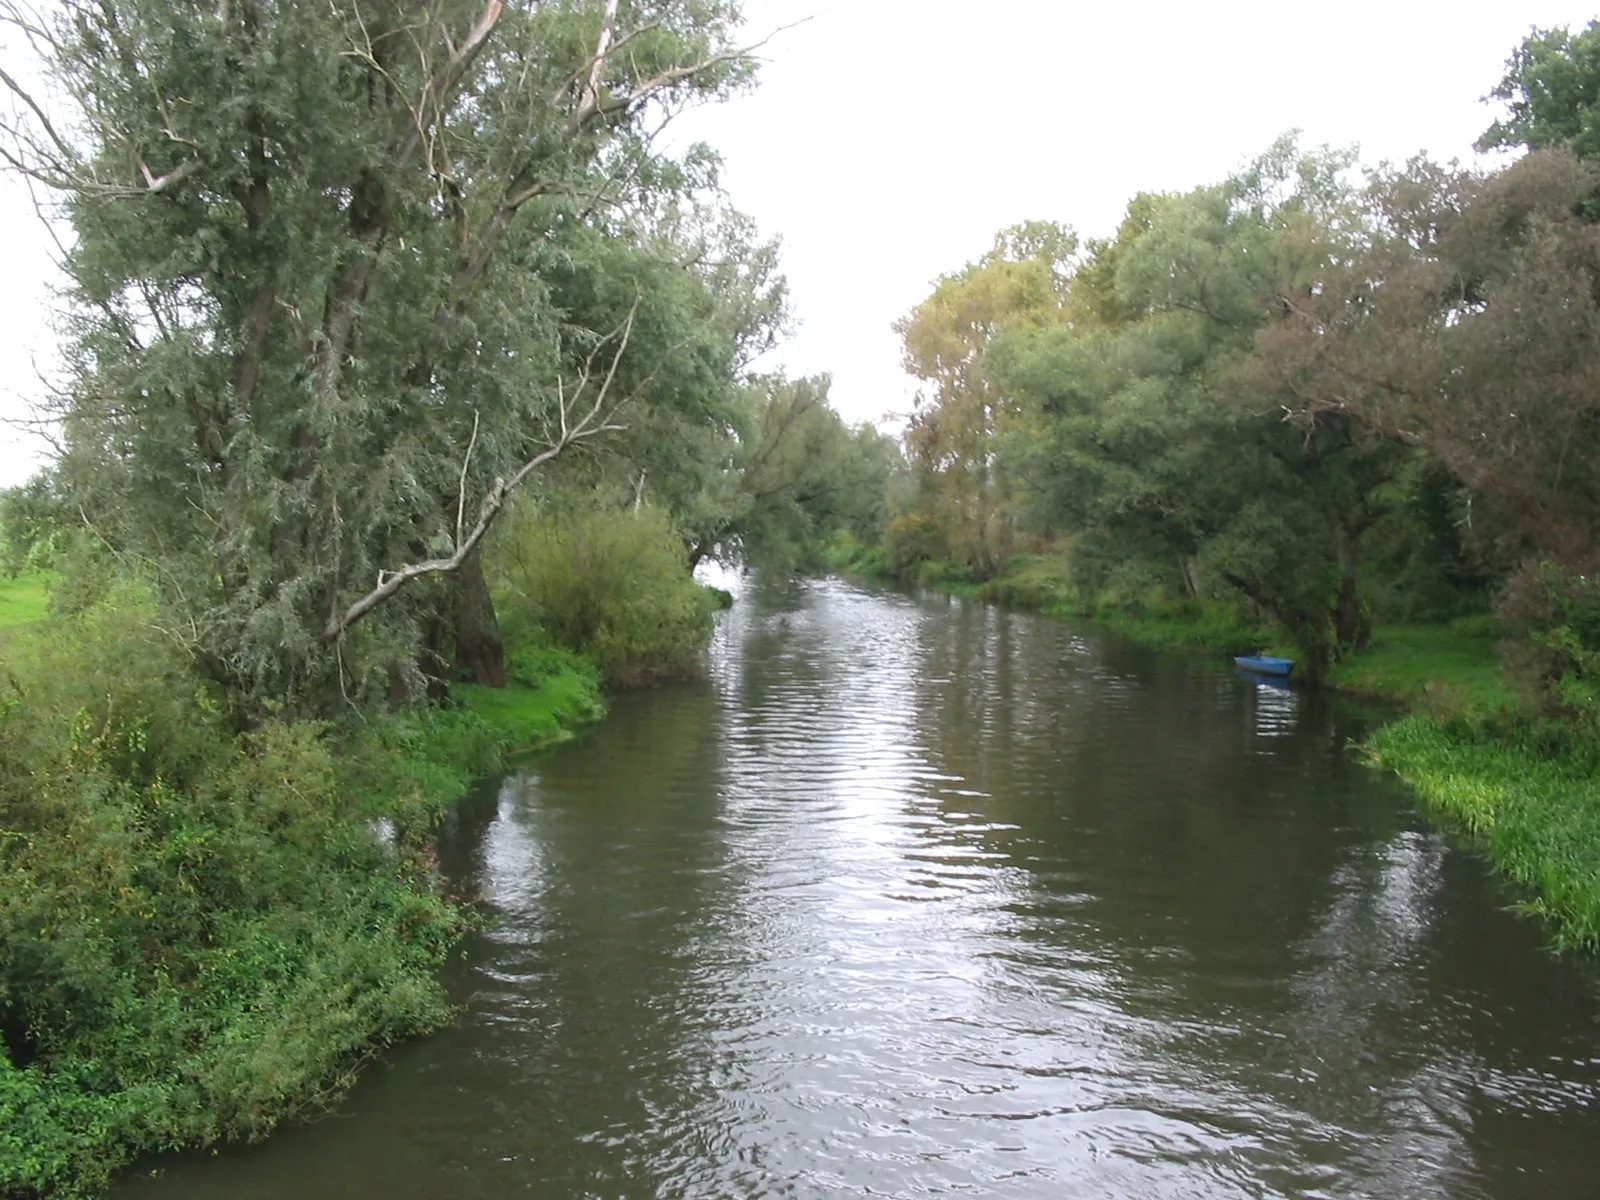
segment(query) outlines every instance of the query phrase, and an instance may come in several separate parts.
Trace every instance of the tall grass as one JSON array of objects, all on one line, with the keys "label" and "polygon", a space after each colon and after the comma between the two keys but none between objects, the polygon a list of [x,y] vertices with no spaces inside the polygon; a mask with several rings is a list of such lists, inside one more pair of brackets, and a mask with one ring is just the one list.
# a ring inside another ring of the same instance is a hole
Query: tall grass
[{"label": "tall grass", "polygon": [[1546,756],[1538,747],[1509,743],[1492,732],[1461,720],[1446,722],[1430,716],[1412,716],[1380,729],[1369,741],[1375,759],[1405,780],[1432,810],[1450,823],[1480,839],[1497,871],[1521,887],[1527,898],[1524,907],[1547,920],[1558,947],[1600,950],[1600,776],[1583,759]]}]

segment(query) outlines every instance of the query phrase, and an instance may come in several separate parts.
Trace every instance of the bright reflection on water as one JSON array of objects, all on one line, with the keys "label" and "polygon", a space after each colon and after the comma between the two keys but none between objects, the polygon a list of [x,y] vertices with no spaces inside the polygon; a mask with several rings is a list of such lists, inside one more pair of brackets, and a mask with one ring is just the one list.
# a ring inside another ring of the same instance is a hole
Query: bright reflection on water
[{"label": "bright reflection on water", "polygon": [[1029,616],[824,583],[747,594],[718,630],[710,684],[629,696],[594,734],[464,807],[441,847],[446,868],[484,892],[499,920],[471,944],[455,978],[466,1007],[461,1024],[373,1069],[338,1115],[254,1149],[174,1162],[162,1178],[128,1183],[125,1197],[927,1197],[1594,1197],[1600,1191],[1600,1001],[1583,970],[1552,960],[1471,859],[1423,828],[1403,796],[1346,751],[1359,727],[1312,696],[1237,677],[1205,661],[1126,650]]}]

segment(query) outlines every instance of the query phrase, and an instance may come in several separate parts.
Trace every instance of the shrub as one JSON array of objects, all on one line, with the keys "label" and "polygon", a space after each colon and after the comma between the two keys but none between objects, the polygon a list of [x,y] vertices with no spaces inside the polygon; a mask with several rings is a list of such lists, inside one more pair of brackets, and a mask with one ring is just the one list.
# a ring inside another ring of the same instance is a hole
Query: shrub
[{"label": "shrub", "polygon": [[0,675],[0,1031],[0,1194],[77,1195],[94,1189],[134,1153],[259,1137],[296,1110],[323,1102],[370,1049],[438,1025],[450,1012],[433,972],[463,925],[462,914],[439,896],[417,839],[379,840],[373,818],[399,813],[372,796],[420,801],[457,781],[412,779],[402,758],[371,754],[361,779],[324,724],[272,720],[240,736],[175,644],[152,628],[135,594],[119,593],[111,604],[40,626],[11,642]]},{"label": "shrub", "polygon": [[884,544],[890,572],[901,579],[915,579],[922,564],[931,561],[942,560],[949,557],[949,546],[942,530],[934,518],[924,513],[913,512],[897,517],[885,529]]},{"label": "shrub", "polygon": [[887,554],[882,547],[864,544],[847,531],[839,531],[829,540],[823,551],[824,562],[830,570],[871,577],[889,575],[889,562]]},{"label": "shrub", "polygon": [[610,683],[632,685],[696,674],[710,630],[713,601],[688,573],[682,546],[664,515],[646,506],[636,511],[598,508],[556,514],[525,507],[516,514],[491,557],[490,566],[510,641],[526,640],[541,628],[562,647],[594,656]]},{"label": "shrub", "polygon": [[1076,613],[1081,607],[1077,591],[1071,584],[1066,561],[1058,555],[1018,555],[1011,560],[1001,574],[984,583],[979,589],[978,597],[986,601],[1063,616]]}]

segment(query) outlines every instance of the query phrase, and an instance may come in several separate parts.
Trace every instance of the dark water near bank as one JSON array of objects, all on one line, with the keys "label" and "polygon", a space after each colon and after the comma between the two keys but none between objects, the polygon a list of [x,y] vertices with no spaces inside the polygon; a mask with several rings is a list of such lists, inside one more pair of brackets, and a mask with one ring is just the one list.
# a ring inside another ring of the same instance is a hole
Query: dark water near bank
[{"label": "dark water near bank", "polygon": [[476,883],[500,917],[454,969],[467,1008],[461,1024],[374,1067],[337,1114],[253,1148],[175,1161],[160,1178],[125,1184],[121,1198],[489,1200],[529,1197],[1600,1197],[1600,997],[1589,969],[1554,960],[1474,859],[1425,829],[1401,791],[1347,753],[1361,720],[1310,696],[1260,689],[1210,662],[1119,647],[1036,617],[820,583],[746,596],[719,632],[709,684],[627,696],[592,735],[464,807],[442,850],[446,868]]}]

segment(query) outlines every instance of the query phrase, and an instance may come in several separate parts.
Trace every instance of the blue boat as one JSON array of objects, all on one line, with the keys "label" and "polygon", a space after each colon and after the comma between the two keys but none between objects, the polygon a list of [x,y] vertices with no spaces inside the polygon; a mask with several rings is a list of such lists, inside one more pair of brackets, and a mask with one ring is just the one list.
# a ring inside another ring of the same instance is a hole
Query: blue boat
[{"label": "blue boat", "polygon": [[1288,676],[1294,667],[1294,660],[1268,656],[1237,656],[1233,659],[1238,666],[1253,673],[1277,676]]}]

